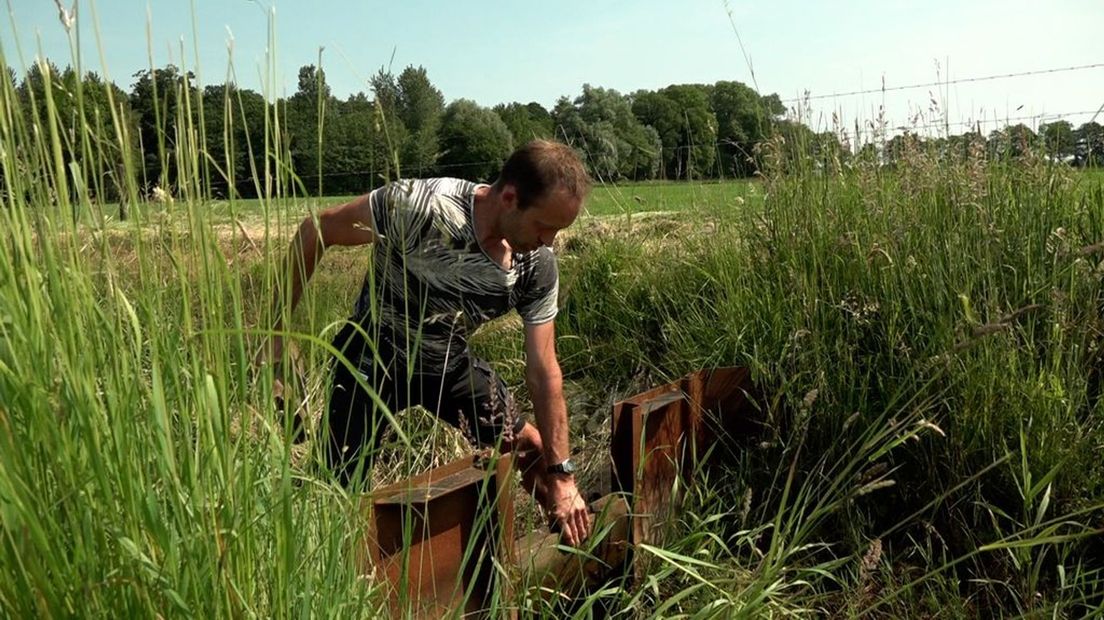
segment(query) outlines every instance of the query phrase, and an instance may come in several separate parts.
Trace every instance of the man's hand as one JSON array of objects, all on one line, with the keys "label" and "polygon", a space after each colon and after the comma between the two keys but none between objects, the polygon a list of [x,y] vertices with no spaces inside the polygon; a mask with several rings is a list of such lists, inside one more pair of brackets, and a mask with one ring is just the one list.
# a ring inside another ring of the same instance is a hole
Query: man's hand
[{"label": "man's hand", "polygon": [[592,518],[582,497],[578,490],[573,475],[552,474],[545,477],[546,487],[548,494],[548,511],[554,527],[557,523],[562,531],[568,545],[579,548],[589,535],[592,523]]},{"label": "man's hand", "polygon": [[273,381],[273,388],[272,392],[276,410],[279,413],[284,413],[286,405],[285,398],[285,388],[282,377],[280,377],[278,372]]},{"label": "man's hand", "polygon": [[[277,373],[280,371],[283,352],[283,337],[277,334],[268,337],[264,337],[260,348],[254,357],[253,362],[254,369],[259,369],[266,365],[272,365]],[[278,373],[276,378],[282,378]]]},{"label": "man's hand", "polygon": [[283,350],[283,338],[277,334],[263,339],[261,346],[253,358],[252,369],[255,378],[259,378],[263,368],[270,365],[273,370],[273,374],[276,385],[274,387],[274,394],[282,395],[283,388],[282,384],[283,376],[282,360]]},{"label": "man's hand", "polygon": [[[275,411],[280,422],[289,421],[291,425],[290,434],[292,442],[297,444],[305,441],[307,424],[299,411],[295,409],[295,402],[291,403],[293,410],[289,412],[287,399],[289,398],[288,389],[284,382],[284,375],[282,365],[278,358],[273,364],[273,380],[272,393]],[[293,381],[296,376],[293,369],[292,374]]]},{"label": "man's hand", "polygon": [[[281,423],[288,416],[287,407],[288,389],[285,384],[284,370],[282,361],[283,351],[283,338],[277,334],[265,340],[254,359],[254,372],[259,373],[266,366],[272,366],[273,377],[272,394],[275,411]],[[306,439],[306,424],[299,411],[293,411],[291,417],[291,436],[293,443],[300,443]]]}]

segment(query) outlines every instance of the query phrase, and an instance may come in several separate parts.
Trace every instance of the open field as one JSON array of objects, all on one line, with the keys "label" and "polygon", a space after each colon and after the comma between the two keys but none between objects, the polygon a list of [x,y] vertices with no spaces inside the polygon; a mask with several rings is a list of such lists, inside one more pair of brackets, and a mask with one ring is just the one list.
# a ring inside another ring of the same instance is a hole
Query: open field
[{"label": "open field", "polygon": [[[736,179],[725,181],[673,182],[646,182],[597,185],[586,202],[584,216],[616,216],[647,212],[696,211],[712,211],[733,208],[757,208],[762,202],[764,191],[761,181]],[[312,210],[318,210],[341,204],[356,196],[302,197],[269,200],[243,199],[232,201],[215,199],[194,207],[201,210],[205,221],[216,225],[233,226],[237,220],[253,228],[264,223],[266,211],[271,222],[284,218],[300,218]],[[1075,183],[1087,186],[1104,181],[1104,172],[1092,168],[1071,173]],[[101,209],[113,228],[126,228],[126,223],[117,220],[118,204],[108,203]],[[139,209],[146,219],[155,218],[166,210],[167,206],[145,201]]]},{"label": "open field", "polygon": [[[720,449],[721,467],[702,473],[671,520],[665,545],[635,549],[650,564],[639,584],[590,592],[581,600],[550,603],[520,587],[495,591],[494,612],[533,617],[589,617],[599,609],[617,618],[853,617],[857,618],[1100,617],[1104,610],[1104,175],[1058,166],[1028,148],[991,161],[980,148],[948,156],[904,145],[892,167],[873,158],[816,159],[796,141],[780,156],[765,138],[755,181],[598,185],[583,216],[557,240],[560,289],[557,341],[583,489],[598,487],[605,470],[611,402],[697,369],[745,366],[766,394],[750,432]],[[29,115],[8,80],[0,84],[0,161],[3,173],[0,252],[0,617],[381,617],[388,605],[380,577],[359,561],[366,521],[361,502],[322,470],[317,426],[326,404],[330,340],[349,315],[371,257],[366,248],[330,249],[294,313],[272,306],[287,293],[282,258],[293,229],[306,214],[342,198],[223,201],[181,198],[158,205],[138,201],[151,183],[128,166],[157,165],[170,186],[200,190],[200,162],[219,161],[188,140],[199,132],[183,126],[171,136],[173,153],[141,151],[111,126],[67,132],[52,97]],[[407,411],[375,468],[375,484],[396,480],[470,452],[463,438],[419,411]],[[527,412],[521,325],[509,315],[476,331],[471,346],[500,371]],[[292,443],[288,413],[277,411],[273,366],[255,362],[279,315],[294,348],[287,399],[309,417],[306,442]],[[290,171],[289,153],[275,147],[258,155],[267,170]],[[119,205],[92,200],[111,193],[131,197],[130,219],[118,221]],[[518,531],[538,526],[539,510],[523,504]],[[119,187],[84,185],[91,173]],[[291,177],[277,194],[298,188]]]},{"label": "open field", "polygon": [[[741,180],[696,182],[650,182],[598,185],[586,201],[584,216],[611,216],[660,211],[693,211],[743,207],[761,202],[763,194],[757,181]],[[251,228],[263,223],[267,213],[272,222],[279,217],[301,218],[309,212],[341,204],[355,197],[351,195],[316,198],[287,198],[263,201],[258,199],[212,200],[194,207],[203,212],[204,220],[213,224],[234,225],[238,220]],[[131,208],[131,217],[157,218],[168,209],[164,204],[141,202],[138,215]],[[126,227],[126,223],[117,220],[118,204],[111,203],[103,206],[103,210],[113,228]]]}]

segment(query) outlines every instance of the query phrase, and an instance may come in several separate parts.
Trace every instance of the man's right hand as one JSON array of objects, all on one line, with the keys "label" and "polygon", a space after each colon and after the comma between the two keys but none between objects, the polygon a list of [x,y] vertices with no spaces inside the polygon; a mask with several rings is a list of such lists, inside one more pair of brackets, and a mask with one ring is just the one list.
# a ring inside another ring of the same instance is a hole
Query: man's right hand
[{"label": "man's right hand", "polygon": [[573,476],[565,476],[558,474],[552,474],[545,477],[545,484],[548,495],[548,509],[550,517],[563,533],[566,543],[571,546],[578,547],[589,537],[593,519],[577,487]]}]

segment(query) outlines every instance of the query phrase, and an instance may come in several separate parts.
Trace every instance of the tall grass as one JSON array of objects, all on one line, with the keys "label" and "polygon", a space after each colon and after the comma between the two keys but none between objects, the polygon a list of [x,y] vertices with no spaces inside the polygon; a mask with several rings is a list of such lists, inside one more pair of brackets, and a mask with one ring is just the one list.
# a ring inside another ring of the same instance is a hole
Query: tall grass
[{"label": "tall grass", "polygon": [[[199,147],[189,101],[185,102],[172,140],[183,199],[146,218],[140,209],[123,231],[108,231],[103,206],[92,201],[78,174],[61,158],[64,120],[56,112],[52,80],[48,84],[45,117],[23,107],[6,79],[0,92],[0,137],[5,184],[0,219],[6,233],[0,268],[0,534],[2,545],[0,605],[10,617],[105,616],[187,617],[305,615],[366,616],[381,604],[374,585],[363,580],[351,554],[359,534],[357,505],[338,488],[303,475],[272,409],[271,373],[254,375],[249,368],[257,343],[245,327],[265,323],[245,311],[251,297],[273,289],[274,267],[255,273],[238,261],[228,262],[203,209]],[[271,170],[280,171],[286,158],[275,141],[265,146]],[[116,134],[95,138],[128,150],[125,123],[115,122]],[[127,175],[123,195],[138,203],[137,175]],[[273,201],[291,189],[284,181],[265,194]],[[85,117],[78,118],[76,136],[96,129]],[[264,245],[264,260],[275,264],[275,251]],[[27,170],[46,170],[46,178],[27,178]],[[154,149],[168,158],[161,139]]]},{"label": "tall grass", "polygon": [[[765,412],[763,438],[743,452],[744,463],[727,479],[732,489],[717,489],[734,507],[746,491],[761,524],[796,508],[814,541],[828,545],[814,554],[825,562],[850,562],[826,578],[807,580],[812,590],[830,594],[834,612],[914,615],[927,587],[964,604],[960,613],[1081,614],[1101,605],[1100,552],[1104,489],[1100,452],[1104,269],[1099,241],[1104,238],[1104,191],[1099,182],[1035,159],[987,163],[978,156],[941,163],[933,153],[916,152],[894,170],[867,161],[829,172],[807,168],[766,180],[763,208],[720,209],[707,220],[656,224],[577,241],[565,302],[563,354],[573,370],[600,385],[636,375],[662,378],[718,363],[750,366],[780,405]],[[801,507],[782,491],[791,485],[818,500]],[[855,571],[875,540],[878,554]],[[773,548],[778,530],[765,535]],[[683,232],[665,238],[673,225]]]},{"label": "tall grass", "polygon": [[[978,156],[947,162],[918,151],[893,170],[868,162],[824,170],[800,161],[696,215],[582,222],[560,250],[564,281],[559,344],[564,371],[600,412],[612,397],[700,367],[749,365],[767,391],[760,434],[728,447],[724,467],[702,473],[664,546],[639,548],[654,570],[633,589],[607,588],[569,606],[569,613],[703,618],[801,614],[894,617],[929,615],[1082,615],[1100,612],[1104,476],[1101,461],[1104,197],[1101,183],[1034,159],[989,163]],[[68,138],[48,87],[45,116],[26,109],[6,80],[0,88],[0,161],[4,172],[0,291],[0,608],[9,616],[376,617],[387,603],[381,587],[355,560],[364,523],[357,498],[316,473],[311,452],[293,447],[272,403],[272,373],[251,363],[272,316],[266,306],[283,275],[278,266],[291,225],[317,205],[301,200],[276,117],[270,118],[265,144],[233,144],[228,130],[224,151],[263,149],[261,234],[247,239],[208,210],[206,153],[188,101],[180,113],[178,133],[145,148],[174,159],[183,172],[181,201],[137,210],[125,226],[106,226],[109,216],[63,153]],[[305,397],[317,407],[324,398],[326,339],[349,306],[365,263],[356,252],[338,252],[290,321],[309,371]],[[518,379],[520,336],[506,322],[482,332],[476,342],[508,376]],[[417,427],[410,436],[435,448],[407,455],[395,471],[415,471],[464,448],[450,436]],[[517,591],[498,605],[538,616],[565,612]],[[119,121],[85,144],[111,144],[125,153],[134,144]],[[582,435],[580,444],[591,462],[601,462],[603,445]],[[141,193],[131,174],[118,192],[137,205]],[[79,117],[79,134],[104,130]]]}]

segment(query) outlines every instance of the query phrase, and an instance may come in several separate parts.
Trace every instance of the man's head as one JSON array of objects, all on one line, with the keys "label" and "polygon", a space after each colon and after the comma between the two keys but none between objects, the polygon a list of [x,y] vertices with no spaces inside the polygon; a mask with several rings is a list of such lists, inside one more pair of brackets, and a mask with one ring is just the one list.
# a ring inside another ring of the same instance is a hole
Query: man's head
[{"label": "man's head", "polygon": [[503,207],[500,228],[507,241],[515,251],[524,252],[535,250],[543,245],[551,245],[556,233],[573,223],[589,190],[589,181],[586,171],[573,149],[560,143],[544,140],[534,140],[517,149],[506,162],[493,187]]}]

